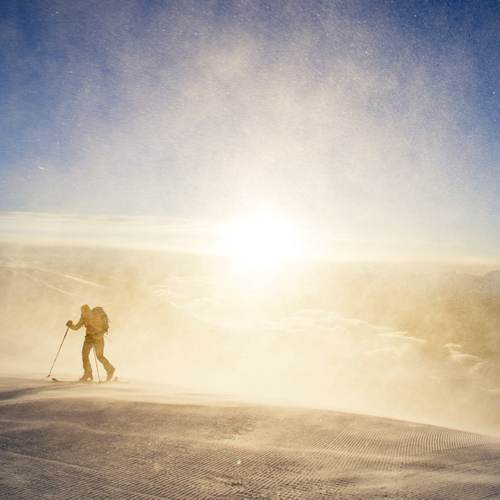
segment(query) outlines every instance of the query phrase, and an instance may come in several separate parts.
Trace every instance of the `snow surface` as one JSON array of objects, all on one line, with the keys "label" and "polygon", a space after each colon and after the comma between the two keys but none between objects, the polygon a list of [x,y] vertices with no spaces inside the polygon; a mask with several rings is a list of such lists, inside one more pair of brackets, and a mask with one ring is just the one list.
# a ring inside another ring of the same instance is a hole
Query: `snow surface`
[{"label": "snow surface", "polygon": [[445,428],[359,414],[243,402],[227,397],[189,393],[172,387],[123,383],[85,385],[6,377],[0,379],[0,498],[170,498],[397,498],[401,499],[500,498],[500,439],[488,436]]}]

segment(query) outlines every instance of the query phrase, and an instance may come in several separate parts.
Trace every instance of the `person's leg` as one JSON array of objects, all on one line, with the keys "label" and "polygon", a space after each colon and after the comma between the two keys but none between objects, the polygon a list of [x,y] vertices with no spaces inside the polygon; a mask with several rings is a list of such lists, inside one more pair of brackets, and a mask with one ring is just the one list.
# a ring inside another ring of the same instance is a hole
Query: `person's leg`
[{"label": "person's leg", "polygon": [[91,341],[85,340],[82,347],[82,357],[84,373],[83,378],[88,378],[92,379],[93,375],[92,374],[92,370],[89,355],[92,348],[93,344]]},{"label": "person's leg", "polygon": [[104,339],[100,338],[102,339],[99,339],[94,342],[95,350],[97,358],[103,365],[108,375],[108,378],[112,373],[113,375],[115,369],[114,368],[109,361],[104,355]]}]

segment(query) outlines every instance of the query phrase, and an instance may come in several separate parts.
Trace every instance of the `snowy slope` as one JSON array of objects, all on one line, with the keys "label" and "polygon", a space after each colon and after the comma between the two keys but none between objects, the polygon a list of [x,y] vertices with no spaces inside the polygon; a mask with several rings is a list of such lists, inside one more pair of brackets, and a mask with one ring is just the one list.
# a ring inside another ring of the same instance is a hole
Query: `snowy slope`
[{"label": "snowy slope", "polygon": [[90,386],[54,384],[26,380],[4,379],[0,383],[0,498],[170,498],[348,498],[475,499],[500,497],[500,440],[486,436],[438,427],[363,415],[280,406],[266,406],[171,392],[155,399],[142,388],[131,385]]}]

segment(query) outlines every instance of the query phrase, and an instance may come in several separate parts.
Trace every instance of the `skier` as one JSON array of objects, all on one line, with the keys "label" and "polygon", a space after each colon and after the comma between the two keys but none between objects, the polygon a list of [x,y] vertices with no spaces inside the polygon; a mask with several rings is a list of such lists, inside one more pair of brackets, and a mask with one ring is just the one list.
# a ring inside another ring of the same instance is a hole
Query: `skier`
[{"label": "skier", "polygon": [[101,307],[96,307],[92,309],[86,304],[81,306],[81,316],[76,326],[71,319],[65,325],[73,330],[78,330],[84,325],[86,329],[86,333],[82,349],[82,357],[84,373],[79,381],[85,382],[92,381],[93,377],[91,365],[89,358],[90,351],[94,347],[97,358],[105,368],[107,375],[106,381],[112,380],[115,372],[115,369],[104,355],[104,335],[108,330],[108,319],[106,314]]}]

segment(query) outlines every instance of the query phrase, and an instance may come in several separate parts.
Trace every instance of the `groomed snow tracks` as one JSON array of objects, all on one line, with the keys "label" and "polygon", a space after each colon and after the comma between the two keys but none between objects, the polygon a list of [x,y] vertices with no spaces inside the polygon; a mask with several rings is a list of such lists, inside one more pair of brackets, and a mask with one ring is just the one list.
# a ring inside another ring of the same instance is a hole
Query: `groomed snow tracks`
[{"label": "groomed snow tracks", "polygon": [[162,404],[86,398],[53,398],[29,400],[4,400],[0,407],[0,499],[27,498],[53,498],[70,499],[93,498],[139,499],[150,498],[186,499],[223,498],[317,499],[322,498],[475,499],[500,497],[500,442],[490,437],[443,428],[367,416],[306,409],[244,405]]}]

